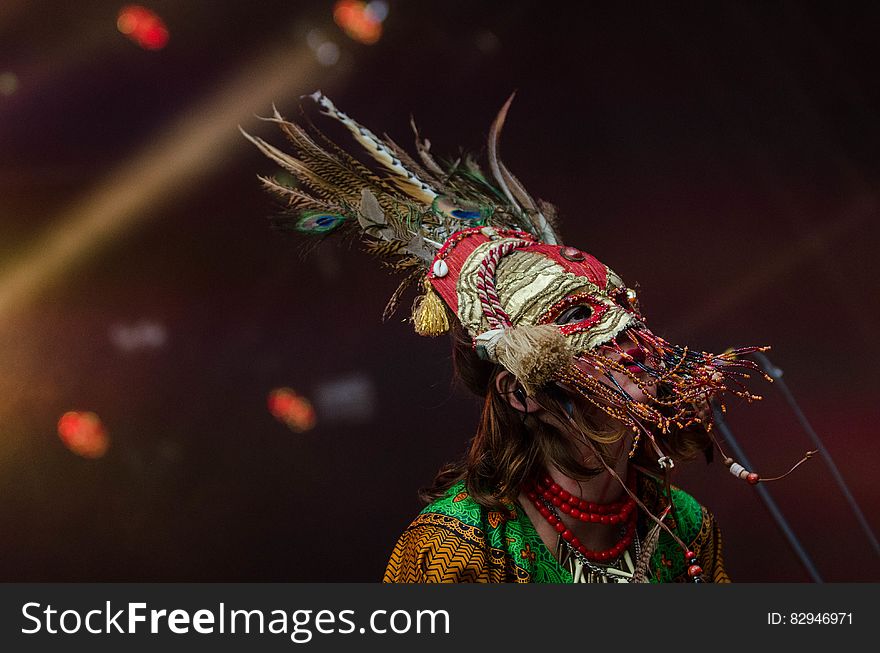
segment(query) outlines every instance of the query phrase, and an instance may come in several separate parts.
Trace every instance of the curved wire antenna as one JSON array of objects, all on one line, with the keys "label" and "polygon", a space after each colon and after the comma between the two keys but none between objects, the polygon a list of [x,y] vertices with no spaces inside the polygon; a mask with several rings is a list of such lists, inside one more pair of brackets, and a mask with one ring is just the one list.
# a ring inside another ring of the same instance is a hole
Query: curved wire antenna
[{"label": "curved wire antenna", "polygon": [[[813,581],[820,584],[824,582],[811,558],[787,521],[765,485],[761,484],[754,487],[756,491],[792,548],[806,571]],[[752,466],[723,417],[722,411],[713,405],[714,421],[715,427],[722,435],[733,453],[734,457],[745,467],[752,469]]]}]

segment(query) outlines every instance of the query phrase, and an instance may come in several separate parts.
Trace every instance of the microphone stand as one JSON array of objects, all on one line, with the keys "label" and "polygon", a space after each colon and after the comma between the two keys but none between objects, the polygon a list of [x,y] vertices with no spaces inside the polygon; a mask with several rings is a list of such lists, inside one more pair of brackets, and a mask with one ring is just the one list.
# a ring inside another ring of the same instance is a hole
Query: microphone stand
[{"label": "microphone stand", "polygon": [[868,539],[875,553],[880,557],[880,545],[864,514],[850,491],[841,473],[816,432],[804,414],[787,385],[782,379],[783,371],[777,367],[762,353],[756,351],[753,355],[765,372],[774,380],[774,384],[779,388],[793,412],[824,460],[837,484]]},{"label": "microphone stand", "polygon": [[[815,583],[824,583],[810,557],[790,526],[764,484],[759,483],[755,488],[771,515],[786,538],[805,569]],[[732,432],[724,420],[721,412],[713,405],[715,428],[722,434],[734,457],[741,465],[748,469],[753,468]]]}]

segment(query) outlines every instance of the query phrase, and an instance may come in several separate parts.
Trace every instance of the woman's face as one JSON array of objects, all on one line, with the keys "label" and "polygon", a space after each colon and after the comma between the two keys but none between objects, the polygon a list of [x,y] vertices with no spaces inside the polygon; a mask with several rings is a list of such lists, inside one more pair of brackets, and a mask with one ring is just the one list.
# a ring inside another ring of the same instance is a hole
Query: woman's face
[{"label": "woman's face", "polygon": [[[605,373],[599,370],[586,358],[576,358],[575,362],[578,368],[584,373],[616,390],[625,392],[632,400],[645,403],[649,402],[648,395],[656,398],[656,387],[652,385],[642,389],[637,384],[629,375],[618,371],[608,371],[613,381],[607,377]],[[634,345],[627,347],[624,343],[621,348],[624,355],[609,346],[603,346],[598,348],[601,355],[615,362],[620,362],[630,373],[643,382],[648,381],[650,377],[637,363],[644,363],[645,357],[644,352]]]}]

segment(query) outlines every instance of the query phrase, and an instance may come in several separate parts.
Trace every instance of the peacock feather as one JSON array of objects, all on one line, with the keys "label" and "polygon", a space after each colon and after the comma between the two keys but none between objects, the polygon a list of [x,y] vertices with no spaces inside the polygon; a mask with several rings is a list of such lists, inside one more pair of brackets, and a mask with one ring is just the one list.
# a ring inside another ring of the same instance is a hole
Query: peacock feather
[{"label": "peacock feather", "polygon": [[479,226],[522,229],[549,243],[557,242],[551,219],[546,216],[547,205],[536,203],[498,158],[498,140],[512,97],[506,102],[491,128],[488,152],[491,177],[486,175],[473,157],[463,154],[450,161],[438,161],[430,151],[430,141],[421,137],[413,122],[417,157],[411,155],[386,135],[381,138],[340,110],[321,92],[308,95],[322,114],[344,126],[358,147],[340,147],[304,117],[301,125],[287,120],[273,107],[273,116],[264,120],[276,124],[290,144],[290,153],[243,131],[244,136],[295,180],[293,184],[268,176],[258,177],[265,188],[282,201],[284,208],[276,223],[300,233],[315,236],[352,232],[364,239],[366,250],[400,270],[427,269],[444,241],[459,230]]}]

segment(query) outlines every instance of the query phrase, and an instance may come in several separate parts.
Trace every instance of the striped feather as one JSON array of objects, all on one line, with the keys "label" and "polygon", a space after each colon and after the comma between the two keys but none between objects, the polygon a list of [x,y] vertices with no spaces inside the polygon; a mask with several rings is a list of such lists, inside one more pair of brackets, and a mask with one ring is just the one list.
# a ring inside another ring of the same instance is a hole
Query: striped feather
[{"label": "striped feather", "polygon": [[425,182],[414,173],[403,166],[392,150],[372,132],[338,110],[328,98],[319,91],[310,96],[319,106],[325,114],[335,119],[348,129],[354,137],[377,162],[394,174],[388,179],[414,199],[430,205],[438,194]]}]

